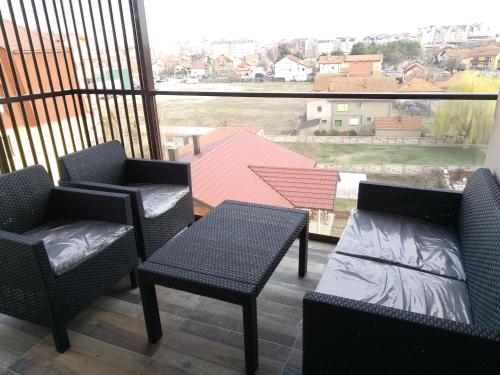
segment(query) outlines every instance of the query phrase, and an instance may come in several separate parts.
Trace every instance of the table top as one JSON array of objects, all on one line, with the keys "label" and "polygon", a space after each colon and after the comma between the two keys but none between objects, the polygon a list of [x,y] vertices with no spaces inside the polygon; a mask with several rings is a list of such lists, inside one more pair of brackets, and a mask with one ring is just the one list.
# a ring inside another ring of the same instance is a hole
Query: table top
[{"label": "table top", "polygon": [[286,252],[308,222],[308,212],[300,210],[232,201],[224,201],[207,215],[182,232],[153,254],[138,270],[142,271],[169,274],[173,276],[182,274],[184,278],[192,277],[193,281],[206,279],[222,285],[226,282],[232,283],[240,289],[260,291]]}]

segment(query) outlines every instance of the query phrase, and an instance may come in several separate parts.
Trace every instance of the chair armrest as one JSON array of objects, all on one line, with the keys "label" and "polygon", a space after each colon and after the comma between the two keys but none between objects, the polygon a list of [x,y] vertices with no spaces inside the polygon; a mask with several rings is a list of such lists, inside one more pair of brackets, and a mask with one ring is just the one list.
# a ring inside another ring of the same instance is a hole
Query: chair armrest
[{"label": "chair armrest", "polygon": [[130,196],[127,194],[113,193],[101,191],[86,190],[66,187],[55,187],[52,191],[53,204],[57,211],[58,216],[67,217],[85,220],[96,220],[112,222],[130,225],[133,225]]},{"label": "chair armrest", "polygon": [[191,179],[190,164],[183,162],[176,162],[157,160],[134,159],[130,158],[126,162],[126,170],[128,181],[131,183],[159,183],[183,185],[191,187]]},{"label": "chair armrest", "polygon": [[0,230],[0,286],[21,290],[22,289],[40,292],[44,292],[44,282],[49,282],[53,280],[53,274],[45,247],[42,240],[36,239],[26,235],[12,233]]},{"label": "chair armrest", "polygon": [[462,197],[462,193],[432,189],[424,189],[420,188],[376,183],[360,182],[359,186],[358,201],[357,208],[360,209],[382,212],[415,218],[435,223],[454,227],[457,225]]},{"label": "chair armrest", "polygon": [[500,348],[500,338],[497,333],[475,325],[456,322],[378,305],[315,292],[307,291],[303,301],[303,333],[304,373],[343,373],[347,370],[353,373],[379,373],[390,364],[395,372],[429,366],[449,366],[466,367],[471,365],[487,369],[500,365],[497,360]]}]

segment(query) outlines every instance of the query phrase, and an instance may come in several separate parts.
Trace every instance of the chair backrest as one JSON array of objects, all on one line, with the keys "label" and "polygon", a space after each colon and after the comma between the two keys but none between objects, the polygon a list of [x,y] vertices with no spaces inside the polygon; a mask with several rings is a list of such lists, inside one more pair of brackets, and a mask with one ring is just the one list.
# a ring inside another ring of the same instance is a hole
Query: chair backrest
[{"label": "chair backrest", "polygon": [[500,187],[489,169],[478,169],[469,180],[464,191],[459,222],[459,230],[463,263],[466,275],[474,323],[494,330],[500,335]]},{"label": "chair backrest", "polygon": [[41,224],[50,218],[50,197],[51,191],[54,185],[51,178],[43,167],[39,165],[30,167],[0,176],[0,229],[6,231],[20,234]]},{"label": "chair backrest", "polygon": [[117,141],[110,141],[105,143],[88,148],[59,158],[58,164],[61,181],[87,181],[120,185],[124,184],[125,180],[125,162],[127,157],[123,146]]}]

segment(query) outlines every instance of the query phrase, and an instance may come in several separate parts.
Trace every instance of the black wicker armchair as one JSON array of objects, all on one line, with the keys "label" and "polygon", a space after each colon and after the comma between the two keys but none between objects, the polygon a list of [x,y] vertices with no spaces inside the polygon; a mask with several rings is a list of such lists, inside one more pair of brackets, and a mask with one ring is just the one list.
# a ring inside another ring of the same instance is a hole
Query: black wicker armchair
[{"label": "black wicker armchair", "polygon": [[98,192],[54,186],[52,180],[43,167],[35,166],[0,176],[0,312],[51,328],[57,350],[64,353],[70,346],[66,329],[66,323],[126,275],[133,275],[137,264],[136,248],[129,196],[122,194]]},{"label": "black wicker armchair", "polygon": [[[338,374],[467,373],[500,374],[500,187],[489,170],[481,168],[470,178],[464,193],[460,193],[367,183],[360,183],[358,207],[354,212],[316,290],[307,292],[303,302],[303,374]],[[385,217],[385,226],[397,223],[399,232],[378,235],[379,246],[369,242],[369,230],[382,225],[380,217]],[[442,242],[445,237],[458,243],[458,257],[446,256],[438,252],[451,243]],[[432,248],[432,253],[426,253],[424,248],[417,248],[418,258],[406,256],[414,250],[412,241],[428,244],[433,241],[439,245]],[[372,221],[363,221],[355,236],[349,237],[350,225],[363,215],[371,216]],[[409,234],[413,225],[425,235],[416,239]],[[375,268],[379,271],[375,278],[369,271]],[[431,237],[434,229],[443,236]],[[460,262],[460,267],[449,267],[455,261]],[[373,254],[374,247],[380,254]],[[394,244],[401,248],[395,250]]]},{"label": "black wicker armchair", "polygon": [[59,169],[62,185],[87,189],[129,194],[131,198],[133,219],[137,238],[138,254],[143,261],[174,236],[194,221],[190,168],[189,163],[135,159],[127,158],[123,146],[117,141],[111,141],[59,158]]}]

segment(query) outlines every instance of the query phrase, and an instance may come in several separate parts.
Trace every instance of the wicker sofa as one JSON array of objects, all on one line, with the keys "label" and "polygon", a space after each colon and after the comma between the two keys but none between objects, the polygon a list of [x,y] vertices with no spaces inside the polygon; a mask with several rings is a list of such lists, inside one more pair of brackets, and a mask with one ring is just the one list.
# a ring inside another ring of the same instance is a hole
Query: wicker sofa
[{"label": "wicker sofa", "polygon": [[194,220],[190,167],[189,163],[127,158],[124,148],[118,141],[111,141],[59,158],[59,171],[62,185],[87,189],[129,194],[131,198],[133,219],[136,232],[138,255],[143,261],[183,229],[191,224]]},{"label": "wicker sofa", "polygon": [[34,166],[0,176],[0,313],[6,314],[51,328],[57,351],[64,352],[70,346],[65,324],[125,276],[134,274],[137,263],[136,246],[133,227],[129,195],[90,191],[54,186],[51,178],[42,166]]},{"label": "wicker sofa", "polygon": [[303,302],[303,374],[421,373],[425,371],[432,373],[500,373],[500,189],[495,178],[488,169],[478,169],[469,180],[464,192],[460,193],[367,183],[360,183],[358,202],[358,209],[354,211],[315,291],[307,291]]}]

